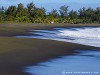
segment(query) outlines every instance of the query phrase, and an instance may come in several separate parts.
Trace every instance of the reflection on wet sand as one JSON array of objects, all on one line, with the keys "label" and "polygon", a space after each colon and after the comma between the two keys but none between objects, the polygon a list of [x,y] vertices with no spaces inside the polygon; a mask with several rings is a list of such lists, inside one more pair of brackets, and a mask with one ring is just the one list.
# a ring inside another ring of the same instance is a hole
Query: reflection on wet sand
[{"label": "reflection on wet sand", "polygon": [[40,63],[35,66],[33,66],[27,67],[25,71],[33,75],[84,75],[82,74],[89,75],[99,75],[100,71],[100,51],[98,50],[87,50],[83,51],[85,50],[80,51],[82,50],[77,50],[76,52],[71,55],[65,56],[55,59],[49,60],[50,61]]}]

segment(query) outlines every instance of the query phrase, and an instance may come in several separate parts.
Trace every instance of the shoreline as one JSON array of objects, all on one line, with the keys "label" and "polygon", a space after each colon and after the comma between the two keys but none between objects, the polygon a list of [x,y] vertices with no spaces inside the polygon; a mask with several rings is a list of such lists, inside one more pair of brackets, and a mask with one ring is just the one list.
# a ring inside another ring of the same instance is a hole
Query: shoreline
[{"label": "shoreline", "polygon": [[8,36],[7,37],[19,36],[23,36],[26,35],[27,36],[28,35],[29,36],[33,34],[27,32],[30,32],[30,30],[35,30],[39,29],[37,30],[46,29],[51,29],[57,27],[55,28],[59,28],[62,27],[60,28],[71,27],[100,27],[100,24],[58,24],[60,23],[56,24],[45,24],[41,23],[43,24],[39,23],[34,24],[36,23],[24,23],[26,24],[22,23],[23,24],[19,23],[15,23],[9,24],[3,23],[5,24],[0,24],[0,37],[6,36],[4,37]]},{"label": "shoreline", "polygon": [[[4,25],[0,24],[0,61],[1,59],[0,64],[0,75],[31,75],[23,71],[23,68],[27,66],[34,65],[39,62],[45,61],[50,59],[60,57],[58,56],[63,56],[73,54],[75,50],[86,50],[91,49],[89,50],[98,49],[100,50],[100,48],[98,47],[89,46],[78,44],[66,42],[52,40],[42,39],[25,38],[17,38],[13,36],[22,35],[32,35],[27,33],[32,29],[48,29],[56,27],[78,27],[74,24],[75,25],[54,25],[53,27],[53,23],[51,27],[51,25],[43,25],[45,24],[41,25],[40,23],[37,27],[37,23],[36,25],[29,24],[31,25],[17,25],[9,24],[11,25],[6,24]],[[99,26],[97,25],[92,25],[95,26]],[[78,26],[79,27],[80,27],[79,23]]]},{"label": "shoreline", "polygon": [[[3,46],[0,42],[0,49],[2,46],[2,50],[4,51],[0,51],[0,59],[3,61],[0,61],[0,75],[31,75],[23,71],[23,69],[27,66],[35,65],[36,63],[46,61],[51,59],[56,58],[60,56],[64,56],[68,55],[73,54],[75,50],[89,50],[100,49],[100,48],[89,46],[77,44],[66,42],[62,42],[51,40],[36,39],[20,38],[16,38],[12,37],[14,38],[7,37],[9,38],[2,37],[4,38],[0,38],[1,43],[3,41],[4,43],[2,44],[6,45],[6,49],[4,45],[4,49]],[[6,43],[7,42],[9,43]]]}]

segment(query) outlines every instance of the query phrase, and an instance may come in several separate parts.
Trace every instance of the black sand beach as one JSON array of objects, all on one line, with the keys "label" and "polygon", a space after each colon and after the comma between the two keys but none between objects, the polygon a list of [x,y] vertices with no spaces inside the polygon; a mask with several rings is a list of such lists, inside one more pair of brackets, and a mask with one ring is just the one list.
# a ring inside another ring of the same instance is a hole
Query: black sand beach
[{"label": "black sand beach", "polygon": [[[32,65],[34,65],[39,62],[45,61],[50,59],[59,57],[60,56],[68,55],[73,54],[75,50],[85,50],[92,49],[90,50],[96,49],[100,49],[100,48],[98,48],[90,46],[83,45],[70,43],[66,42],[63,42],[51,40],[36,39],[30,38],[17,38],[13,36],[24,35],[32,35],[27,33],[28,32],[32,29],[48,29],[54,27],[62,27],[77,26],[81,26],[79,25],[50,25],[38,24],[34,25],[28,24],[30,25],[21,25],[5,24],[0,24],[0,75],[30,75],[24,72],[23,71],[24,67]],[[90,26],[100,26],[100,25],[87,25]],[[86,25],[80,25],[83,26],[88,26]]]}]

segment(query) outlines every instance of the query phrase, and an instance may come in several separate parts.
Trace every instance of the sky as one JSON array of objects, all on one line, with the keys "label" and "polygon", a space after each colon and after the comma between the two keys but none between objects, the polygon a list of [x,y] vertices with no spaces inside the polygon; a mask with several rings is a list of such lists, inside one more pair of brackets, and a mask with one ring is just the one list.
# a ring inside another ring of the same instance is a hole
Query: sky
[{"label": "sky", "polygon": [[8,3],[12,2],[13,3],[17,3],[21,2],[24,3],[28,3],[32,1],[35,3],[62,3],[71,2],[84,3],[91,3],[89,4],[94,3],[100,3],[100,0],[0,0],[0,4],[3,3]]},{"label": "sky", "polygon": [[8,2],[6,3],[15,2],[16,3],[21,2],[25,3],[33,1],[33,2],[38,3],[60,3],[71,2],[84,3],[100,3],[100,0],[0,0],[0,4],[3,3]]},{"label": "sky", "polygon": [[46,7],[44,8],[48,9],[48,11],[54,8],[54,9],[58,9],[60,6],[65,5],[69,6],[71,10],[72,9],[75,9],[76,10],[82,7],[92,7],[93,8],[100,7],[100,0],[0,0],[0,6],[3,6],[8,7],[10,5],[17,5],[19,3],[23,3],[25,5],[33,1],[33,4],[34,2],[36,6],[39,7]]}]

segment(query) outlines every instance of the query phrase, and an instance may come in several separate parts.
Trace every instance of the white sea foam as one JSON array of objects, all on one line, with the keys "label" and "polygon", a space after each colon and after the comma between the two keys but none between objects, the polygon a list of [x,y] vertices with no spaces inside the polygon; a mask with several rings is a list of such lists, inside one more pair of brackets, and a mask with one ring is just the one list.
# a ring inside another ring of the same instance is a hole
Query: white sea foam
[{"label": "white sea foam", "polygon": [[[57,34],[58,36],[63,37],[70,37],[74,39],[75,40],[69,40],[69,42],[77,43],[87,45],[93,46],[100,47],[100,27],[96,28],[82,28],[84,29],[80,28],[76,28],[76,30],[69,30],[67,29],[63,30],[59,30],[60,33]],[[68,41],[67,39],[66,41]]]},{"label": "white sea foam", "polygon": [[78,29],[74,31],[70,30],[62,30],[58,31],[61,32],[57,35],[62,36],[69,36],[73,37],[86,38],[100,38],[100,28],[87,28],[83,29]]},{"label": "white sea foam", "polygon": [[76,43],[80,44],[93,46],[98,47],[100,47],[100,27],[82,27],[80,28],[55,28],[51,30],[32,30],[31,34],[32,32],[32,34],[36,34],[38,35],[28,36],[16,36],[19,37],[34,38],[44,39],[48,39],[60,41],[69,42]]},{"label": "white sea foam", "polygon": [[[67,56],[60,58],[56,59],[41,63],[39,63],[35,66],[30,66],[25,69],[25,72],[27,72],[33,75],[35,74],[36,75],[64,75],[65,72],[91,72],[93,72],[86,75],[99,75],[100,71],[99,68],[100,70],[99,62],[100,64],[100,51],[92,50],[93,51],[89,50],[84,51],[86,50],[82,51],[77,51],[81,53],[75,55]],[[81,44],[93,46],[98,47],[100,47],[100,27],[83,27],[81,28],[58,28],[50,30],[34,30],[30,33],[34,34],[38,34],[37,35],[31,36],[20,36],[22,37],[31,38],[48,39],[61,41],[68,42],[76,43]],[[73,73],[69,74],[68,75],[81,75],[76,73],[71,74]],[[99,72],[97,73],[92,73],[94,72]],[[68,74],[66,73],[66,75]]]}]

